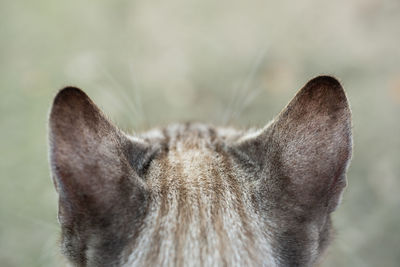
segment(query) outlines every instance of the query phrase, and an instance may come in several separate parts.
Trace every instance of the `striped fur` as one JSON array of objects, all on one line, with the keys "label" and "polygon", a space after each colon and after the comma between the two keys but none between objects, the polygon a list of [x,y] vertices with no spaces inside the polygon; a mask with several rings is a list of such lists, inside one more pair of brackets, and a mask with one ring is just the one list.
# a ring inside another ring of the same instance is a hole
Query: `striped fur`
[{"label": "striped fur", "polygon": [[196,123],[175,124],[134,136],[128,136],[112,125],[85,93],[76,88],[65,88],[56,96],[50,115],[50,159],[54,183],[59,196],[59,219],[62,231],[62,252],[74,266],[272,266],[311,266],[319,263],[331,239],[331,214],[337,206],[346,183],[346,171],[350,160],[352,148],[350,111],[344,91],[338,81],[331,77],[321,76],[308,82],[276,119],[260,130],[239,130]]},{"label": "striped fur", "polygon": [[219,129],[200,124],[172,125],[156,133],[160,138],[160,145],[165,148],[152,162],[145,176],[145,180],[151,191],[152,200],[149,209],[149,216],[144,220],[142,230],[132,249],[125,266],[155,266],[160,265],[183,266],[210,266],[214,265],[225,266],[242,266],[261,265],[276,266],[272,254],[270,238],[265,230],[269,228],[258,216],[251,202],[250,195],[252,184],[243,181],[243,177],[236,175],[240,171],[233,159],[226,150],[226,143],[232,142],[240,133],[225,129],[220,132],[229,133],[229,137],[219,133]]}]

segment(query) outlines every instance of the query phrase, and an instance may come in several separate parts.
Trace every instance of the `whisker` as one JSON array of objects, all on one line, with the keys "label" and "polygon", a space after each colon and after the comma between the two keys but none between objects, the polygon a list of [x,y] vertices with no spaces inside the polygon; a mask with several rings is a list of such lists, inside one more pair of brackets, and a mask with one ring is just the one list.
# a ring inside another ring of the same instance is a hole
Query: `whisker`
[{"label": "whisker", "polygon": [[132,86],[134,94],[134,98],[135,104],[138,110],[139,114],[139,119],[142,125],[143,124],[146,129],[148,128],[147,117],[144,110],[143,105],[142,97],[141,92],[138,85],[133,65],[131,62],[129,65],[130,75],[130,79]]},{"label": "whisker", "polygon": [[244,100],[242,101],[242,105],[233,111],[232,116],[232,120],[238,119],[244,110],[251,105],[255,98],[260,94],[261,90],[260,88],[256,88],[258,89],[253,89],[249,94],[245,96]]},{"label": "whisker", "polygon": [[124,117],[127,117],[130,122],[131,122],[133,126],[136,126],[138,116],[138,112],[134,103],[132,102],[131,97],[127,92],[129,91],[123,88],[126,88],[123,86],[118,82],[114,78],[109,71],[103,68],[102,70],[104,74],[108,81],[110,81],[115,89],[117,89],[118,94],[121,101],[128,108],[131,113],[131,114],[124,115]]},{"label": "whisker", "polygon": [[54,230],[59,231],[59,229],[58,225],[56,225],[38,218],[30,217],[27,216],[21,213],[13,212],[9,212],[11,216],[14,216],[25,221],[27,221],[29,222],[37,225],[46,227],[46,228]]},{"label": "whisker", "polygon": [[[241,86],[236,90],[234,90],[238,92],[234,96],[232,107],[234,109],[230,110],[229,109],[232,105],[228,105],[228,115],[225,118],[224,123],[225,125],[231,122],[234,118],[235,112],[239,117],[240,111],[238,114],[237,110],[242,110],[246,109],[243,106],[244,102],[246,102],[246,105],[250,105],[246,101],[242,101],[243,98],[248,98],[249,91],[255,79],[255,77],[261,67],[266,55],[268,48],[266,45],[260,52],[256,58],[250,70],[244,79]],[[254,97],[250,98],[254,100]]]}]

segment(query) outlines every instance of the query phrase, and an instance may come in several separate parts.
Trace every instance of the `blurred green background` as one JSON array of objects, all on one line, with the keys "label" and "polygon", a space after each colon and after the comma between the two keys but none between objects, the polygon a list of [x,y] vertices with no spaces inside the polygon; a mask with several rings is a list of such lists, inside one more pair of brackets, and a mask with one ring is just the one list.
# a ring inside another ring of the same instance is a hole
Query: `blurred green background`
[{"label": "blurred green background", "polygon": [[49,174],[47,150],[47,118],[51,101],[57,90],[67,85],[75,85],[85,90],[119,126],[129,132],[140,131],[174,121],[194,120],[241,127],[262,126],[276,114],[305,82],[319,74],[333,74],[342,81],[351,103],[354,123],[354,156],[348,175],[349,184],[341,206],[333,217],[338,233],[324,266],[400,266],[400,2],[396,0],[280,1],[184,0],[154,1],[136,0],[59,1],[41,0],[8,1],[0,1],[0,253],[0,266],[63,266],[58,248],[59,228],[56,220],[57,198]]}]

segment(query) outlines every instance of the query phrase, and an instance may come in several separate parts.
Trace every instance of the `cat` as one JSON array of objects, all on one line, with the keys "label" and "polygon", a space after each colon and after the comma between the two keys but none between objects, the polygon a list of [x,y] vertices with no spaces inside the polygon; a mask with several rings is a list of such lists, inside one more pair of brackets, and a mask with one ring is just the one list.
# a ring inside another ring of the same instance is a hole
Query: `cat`
[{"label": "cat", "polygon": [[113,125],[82,90],[71,87],[63,88],[54,99],[49,118],[50,161],[53,180],[59,196],[59,221],[62,230],[61,251],[73,266],[313,266],[320,262],[332,237],[331,214],[339,203],[346,184],[346,173],[352,152],[351,113],[345,93],[340,83],[334,77],[320,76],[308,82],[274,120],[261,130],[239,130],[196,123],[175,124],[133,136],[127,135]]}]

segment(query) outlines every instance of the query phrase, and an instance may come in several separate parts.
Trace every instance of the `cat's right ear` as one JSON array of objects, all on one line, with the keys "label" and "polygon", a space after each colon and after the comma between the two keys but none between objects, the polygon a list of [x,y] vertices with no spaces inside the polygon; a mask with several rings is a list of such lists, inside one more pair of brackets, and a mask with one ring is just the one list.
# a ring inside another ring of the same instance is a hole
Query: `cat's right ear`
[{"label": "cat's right ear", "polygon": [[320,76],[311,80],[301,89],[287,106],[276,118],[272,123],[256,134],[246,137],[235,146],[235,150],[249,158],[264,179],[260,190],[262,197],[271,197],[275,195],[277,205],[293,207],[290,212],[297,210],[310,213],[323,210],[330,212],[334,210],[340,201],[341,194],[346,184],[346,172],[352,151],[351,113],[345,93],[341,85],[335,78],[327,76]]},{"label": "cat's right ear", "polygon": [[138,171],[149,150],[145,142],[128,137],[110,122],[84,92],[77,88],[69,87],[60,91],[55,98],[50,114],[49,125],[50,158],[53,180],[59,196],[59,219],[62,225],[75,225],[83,221],[104,222],[103,218],[113,218],[113,212],[134,212],[144,204],[146,191],[145,184],[138,175]]}]

